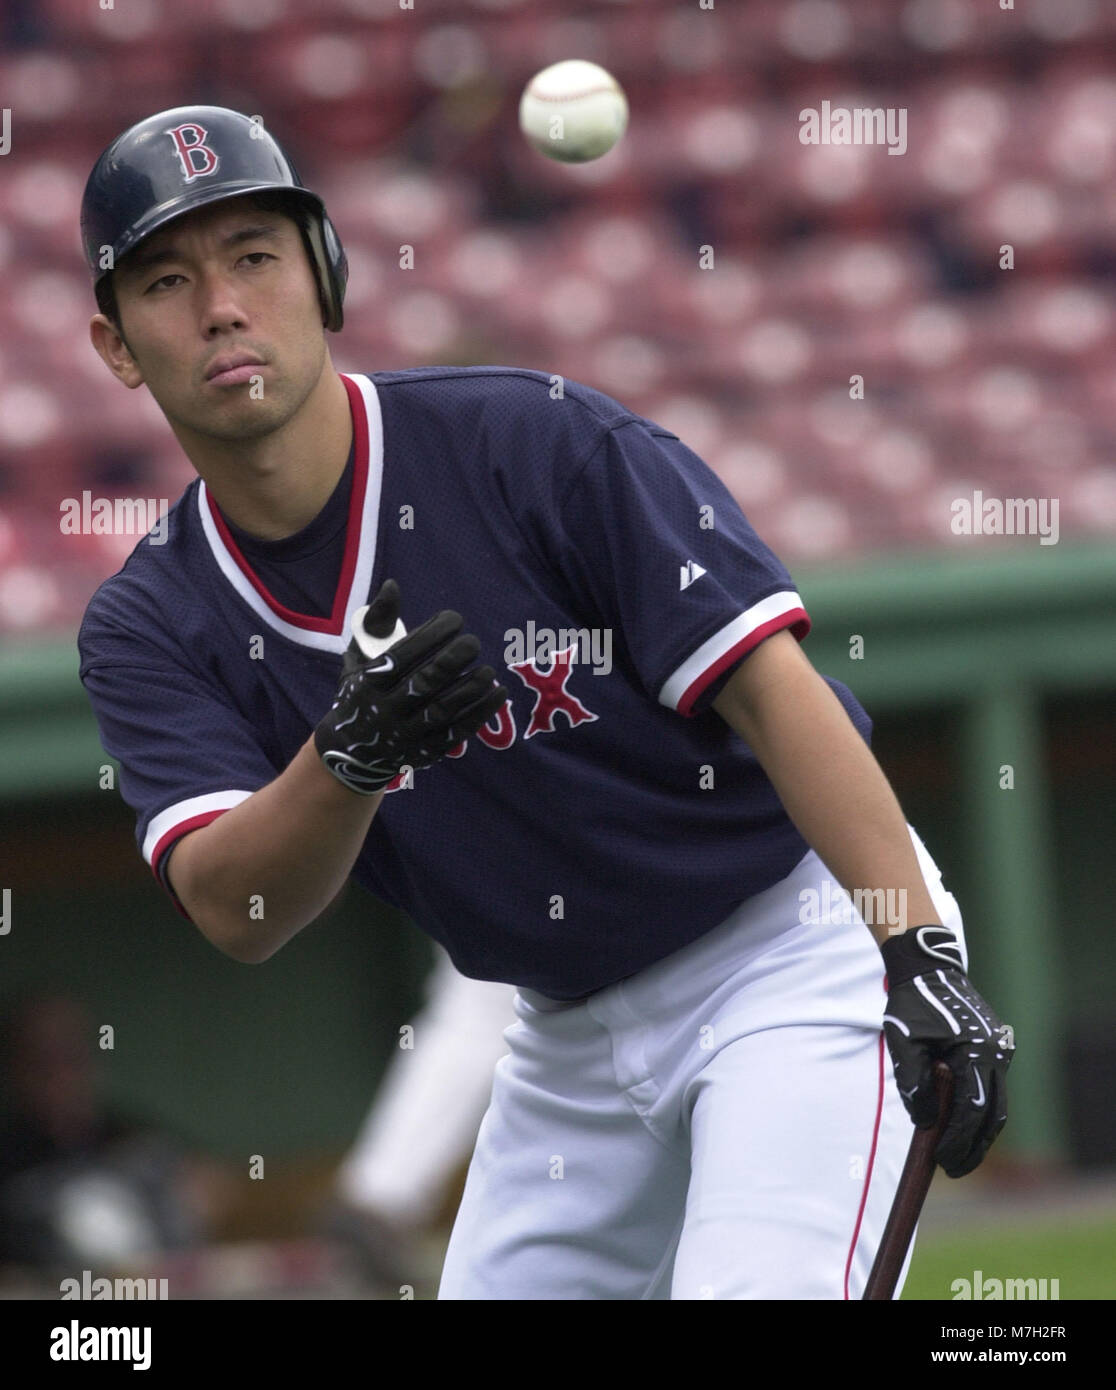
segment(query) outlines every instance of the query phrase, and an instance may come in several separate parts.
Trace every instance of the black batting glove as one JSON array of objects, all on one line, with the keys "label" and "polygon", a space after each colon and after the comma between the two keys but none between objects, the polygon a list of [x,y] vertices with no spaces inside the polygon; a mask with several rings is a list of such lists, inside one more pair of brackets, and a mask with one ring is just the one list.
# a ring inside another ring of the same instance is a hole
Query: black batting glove
[{"label": "black batting glove", "polygon": [[954,1074],[952,1109],[934,1158],[952,1179],[963,1176],[977,1167],[1006,1122],[1006,1073],[1015,1049],[1013,1028],[1002,1023],[973,986],[963,968],[961,947],[954,933],[941,925],[927,925],[889,937],[881,946],[888,979],[888,1000],[884,1028],[900,1094],[916,1126],[927,1129],[936,1121],[937,1101],[931,1073],[935,1059],[945,1060]]},{"label": "black batting glove", "polygon": [[494,670],[489,665],[466,671],[481,650],[477,638],[461,632],[462,616],[446,609],[407,635],[399,619],[399,589],[394,580],[386,580],[363,615],[345,655],[341,682],[333,705],[315,729],[315,746],[326,768],[348,788],[362,795],[375,795],[406,766],[417,769],[431,765],[488,721],[506,701],[509,692],[496,682]]}]

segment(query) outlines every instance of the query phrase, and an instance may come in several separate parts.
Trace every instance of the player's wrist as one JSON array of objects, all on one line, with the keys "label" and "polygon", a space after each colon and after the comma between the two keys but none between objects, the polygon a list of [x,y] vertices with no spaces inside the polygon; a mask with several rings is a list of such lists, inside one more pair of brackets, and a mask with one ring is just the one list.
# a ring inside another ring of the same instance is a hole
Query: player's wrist
[{"label": "player's wrist", "polygon": [[[365,751],[366,745],[353,743],[341,737],[337,727],[339,710],[336,704],[317,725],[312,736],[313,747],[320,765],[330,778],[350,792],[363,797],[378,796],[401,770],[407,760],[398,748],[396,760],[378,759],[370,762]],[[340,722],[351,722],[353,715],[349,713]]]},{"label": "player's wrist", "polygon": [[299,794],[312,800],[317,805],[330,810],[352,808],[360,811],[372,809],[372,798],[383,796],[384,788],[368,793],[356,793],[341,779],[331,773],[319,750],[316,728],[305,743],[291,766],[299,765]]}]

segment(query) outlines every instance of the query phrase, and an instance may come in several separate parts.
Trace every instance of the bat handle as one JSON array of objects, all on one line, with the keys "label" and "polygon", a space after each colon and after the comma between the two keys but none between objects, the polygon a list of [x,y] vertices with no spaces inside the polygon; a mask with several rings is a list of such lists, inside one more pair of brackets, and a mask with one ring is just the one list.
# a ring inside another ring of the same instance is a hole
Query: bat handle
[{"label": "bat handle", "polygon": [[932,1076],[938,1103],[935,1123],[928,1129],[915,1129],[906,1161],[863,1296],[868,1301],[891,1301],[926,1196],[930,1186],[935,1166],[933,1155],[947,1123],[953,1095],[953,1076],[949,1065],[939,1059],[933,1066]]},{"label": "bat handle", "polygon": [[944,1128],[952,1098],[953,1084],[953,1074],[948,1064],[938,1059],[933,1066],[933,1081],[938,1103],[937,1116],[934,1128],[935,1137],[939,1137]]}]

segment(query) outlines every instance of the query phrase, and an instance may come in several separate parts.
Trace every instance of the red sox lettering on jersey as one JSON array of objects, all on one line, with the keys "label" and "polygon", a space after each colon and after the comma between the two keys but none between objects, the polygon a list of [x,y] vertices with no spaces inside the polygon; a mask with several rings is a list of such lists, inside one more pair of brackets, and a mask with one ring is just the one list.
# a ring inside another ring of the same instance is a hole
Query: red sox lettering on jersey
[{"label": "red sox lettering on jersey", "polygon": [[[554,715],[562,713],[571,727],[599,718],[566,688],[572,671],[575,644],[554,654],[554,660],[548,671],[541,669],[535,657],[507,665],[535,695],[530,721],[522,737],[526,740],[537,734],[555,732]],[[510,698],[496,714],[496,728],[488,724],[477,730],[476,738],[492,749],[508,749],[517,738],[514,711]],[[385,792],[392,792],[411,785],[408,774],[401,773],[386,785]],[[469,740],[463,740],[447,753],[447,757],[458,758],[465,754]]]}]

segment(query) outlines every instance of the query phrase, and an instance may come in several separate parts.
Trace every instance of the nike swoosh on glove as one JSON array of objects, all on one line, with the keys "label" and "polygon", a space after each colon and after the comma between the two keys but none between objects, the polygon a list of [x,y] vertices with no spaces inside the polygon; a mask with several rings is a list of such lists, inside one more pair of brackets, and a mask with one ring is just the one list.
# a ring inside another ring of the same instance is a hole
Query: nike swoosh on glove
[{"label": "nike swoosh on glove", "polygon": [[1007,1121],[1006,1073],[1015,1052],[1014,1030],[1001,1021],[973,986],[963,968],[962,949],[954,933],[941,925],[926,925],[890,937],[880,946],[888,976],[888,1001],[883,1026],[900,1094],[915,1124],[924,1129],[936,1120],[937,1103],[932,1076],[933,1061],[943,1059],[955,1078],[952,1107],[934,1158],[952,1179],[963,1176],[976,1168]]}]

